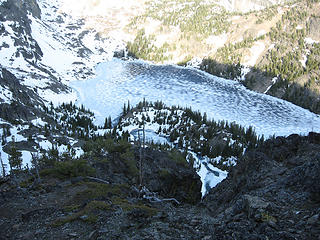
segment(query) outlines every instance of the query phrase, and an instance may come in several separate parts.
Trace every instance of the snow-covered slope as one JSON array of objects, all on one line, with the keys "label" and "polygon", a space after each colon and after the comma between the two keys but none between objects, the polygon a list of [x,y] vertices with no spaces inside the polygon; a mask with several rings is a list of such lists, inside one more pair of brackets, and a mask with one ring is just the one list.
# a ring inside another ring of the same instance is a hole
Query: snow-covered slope
[{"label": "snow-covered slope", "polygon": [[[60,0],[8,0],[0,2],[0,134],[1,138],[0,150],[2,158],[7,165],[8,161],[7,151],[13,136],[23,154],[24,164],[30,164],[31,155],[30,151],[37,151],[33,146],[39,146],[45,149],[51,148],[56,140],[40,134],[30,142],[27,135],[34,136],[34,128],[40,123],[39,128],[53,124],[51,119],[46,117],[45,106],[49,106],[51,101],[55,106],[63,102],[75,101],[77,96],[74,90],[68,86],[70,81],[85,79],[94,75],[94,68],[97,63],[111,59],[115,51],[124,51],[125,44],[111,39],[101,38],[96,31],[84,27],[83,20],[75,19],[59,10],[62,4]],[[67,142],[71,146],[77,142],[70,138]],[[59,150],[64,152],[68,147],[60,145]]]},{"label": "snow-covered slope", "polygon": [[[109,60],[113,55],[114,51],[124,49],[124,44],[115,41],[111,39],[103,39],[93,30],[84,29],[84,22],[80,19],[75,19],[59,11],[60,4],[60,0],[48,0],[50,1],[39,0],[38,3],[41,10],[41,17],[37,18],[28,11],[24,11],[16,6],[13,0],[8,0],[0,5],[1,12],[4,13],[7,8],[12,11],[20,12],[18,17],[13,14],[5,16],[0,25],[2,30],[0,33],[0,51],[1,67],[8,69],[15,75],[23,80],[23,84],[32,88],[37,87],[39,95],[48,101],[56,101],[61,102],[67,100],[74,100],[75,95],[71,93],[67,98],[54,94],[63,92],[70,93],[70,89],[64,86],[68,81],[76,79],[84,79],[93,74],[93,68],[99,62]],[[61,86],[57,89],[57,84]]]},{"label": "snow-covered slope", "polygon": [[217,0],[216,2],[222,6],[228,11],[235,12],[242,12],[246,13],[247,12],[260,10],[270,6],[278,4],[282,4],[291,0],[284,0]]}]

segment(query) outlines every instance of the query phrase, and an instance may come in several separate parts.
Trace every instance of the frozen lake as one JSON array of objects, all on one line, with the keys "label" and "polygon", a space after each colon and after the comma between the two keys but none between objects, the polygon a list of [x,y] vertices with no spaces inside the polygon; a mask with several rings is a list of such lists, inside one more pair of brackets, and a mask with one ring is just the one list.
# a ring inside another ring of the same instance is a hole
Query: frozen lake
[{"label": "frozen lake", "polygon": [[78,92],[78,104],[82,104],[96,113],[98,124],[103,125],[105,117],[110,116],[114,119],[121,113],[123,105],[129,100],[133,106],[144,98],[148,101],[162,100],[165,104],[170,105],[191,106],[193,110],[199,110],[207,113],[208,117],[217,120],[226,120],[230,122],[235,122],[244,126],[253,126],[256,132],[267,137],[273,135],[280,136],[294,133],[305,134],[311,131],[320,132],[320,116],[288,102],[273,97],[248,90],[237,82],[216,77],[192,68],[186,68],[170,65],[153,65],[139,60],[125,61],[118,59],[113,59],[112,61],[99,64],[96,69],[96,77],[92,79],[72,82],[71,86]]}]

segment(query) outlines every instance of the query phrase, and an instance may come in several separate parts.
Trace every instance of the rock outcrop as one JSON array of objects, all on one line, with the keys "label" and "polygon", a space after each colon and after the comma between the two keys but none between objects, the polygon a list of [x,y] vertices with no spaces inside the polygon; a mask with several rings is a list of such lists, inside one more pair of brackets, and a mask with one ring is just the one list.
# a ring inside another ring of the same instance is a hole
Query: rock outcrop
[{"label": "rock outcrop", "polygon": [[310,133],[309,136],[303,137],[296,135],[292,135],[287,138],[281,137],[266,141],[262,146],[247,153],[233,170],[229,174],[226,180],[213,189],[204,199],[204,203],[211,213],[220,223],[215,232],[219,238],[228,239],[227,235],[231,233],[238,239],[261,239],[266,237],[270,239],[317,239],[320,233],[319,211],[320,207],[320,134]]}]

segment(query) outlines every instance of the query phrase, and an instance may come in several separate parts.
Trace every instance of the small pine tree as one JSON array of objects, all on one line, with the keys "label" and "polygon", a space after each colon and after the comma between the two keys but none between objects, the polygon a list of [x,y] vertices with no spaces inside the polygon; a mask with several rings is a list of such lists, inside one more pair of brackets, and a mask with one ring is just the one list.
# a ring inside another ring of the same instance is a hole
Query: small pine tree
[{"label": "small pine tree", "polygon": [[22,153],[20,151],[19,152],[15,146],[15,142],[13,137],[13,144],[9,152],[9,156],[10,155],[8,160],[9,160],[10,169],[22,170]]},{"label": "small pine tree", "polygon": [[127,113],[127,108],[125,103],[124,102],[123,111],[123,115],[124,117]]},{"label": "small pine tree", "polygon": [[108,129],[110,129],[112,128],[112,120],[110,115],[108,118],[108,127],[107,125]]},{"label": "small pine tree", "polygon": [[107,129],[109,125],[108,120],[108,118],[105,118],[104,129]]},{"label": "small pine tree", "polygon": [[203,123],[206,124],[207,122],[207,114],[208,113],[204,112],[203,119]]},{"label": "small pine tree", "polygon": [[32,156],[31,163],[34,168],[36,172],[36,181],[40,181],[39,168],[39,160],[40,158],[38,154],[32,153],[31,154]]},{"label": "small pine tree", "polygon": [[129,113],[131,109],[130,107],[130,103],[128,99],[127,109],[127,113]]}]

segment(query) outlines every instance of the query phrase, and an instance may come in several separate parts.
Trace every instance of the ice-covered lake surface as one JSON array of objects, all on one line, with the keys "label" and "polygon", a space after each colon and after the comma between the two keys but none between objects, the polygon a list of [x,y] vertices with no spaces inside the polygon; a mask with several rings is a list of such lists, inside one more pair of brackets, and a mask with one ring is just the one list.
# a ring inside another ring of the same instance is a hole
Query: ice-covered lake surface
[{"label": "ice-covered lake surface", "polygon": [[193,110],[197,110],[207,113],[208,117],[217,120],[225,120],[238,123],[245,127],[252,126],[259,135],[263,134],[266,138],[272,135],[285,136],[292,133],[305,134],[311,131],[320,132],[320,116],[288,102],[273,97],[248,90],[237,82],[216,77],[192,68],[186,68],[170,65],[155,65],[136,60],[126,61],[115,58],[111,61],[99,64],[96,69],[96,77],[92,79],[72,82],[71,86],[78,92],[78,102],[96,113],[98,124],[103,125],[105,117],[110,116],[114,119],[121,113],[123,106],[128,100],[133,106],[144,98],[148,101],[162,100],[167,105],[191,106]]}]

